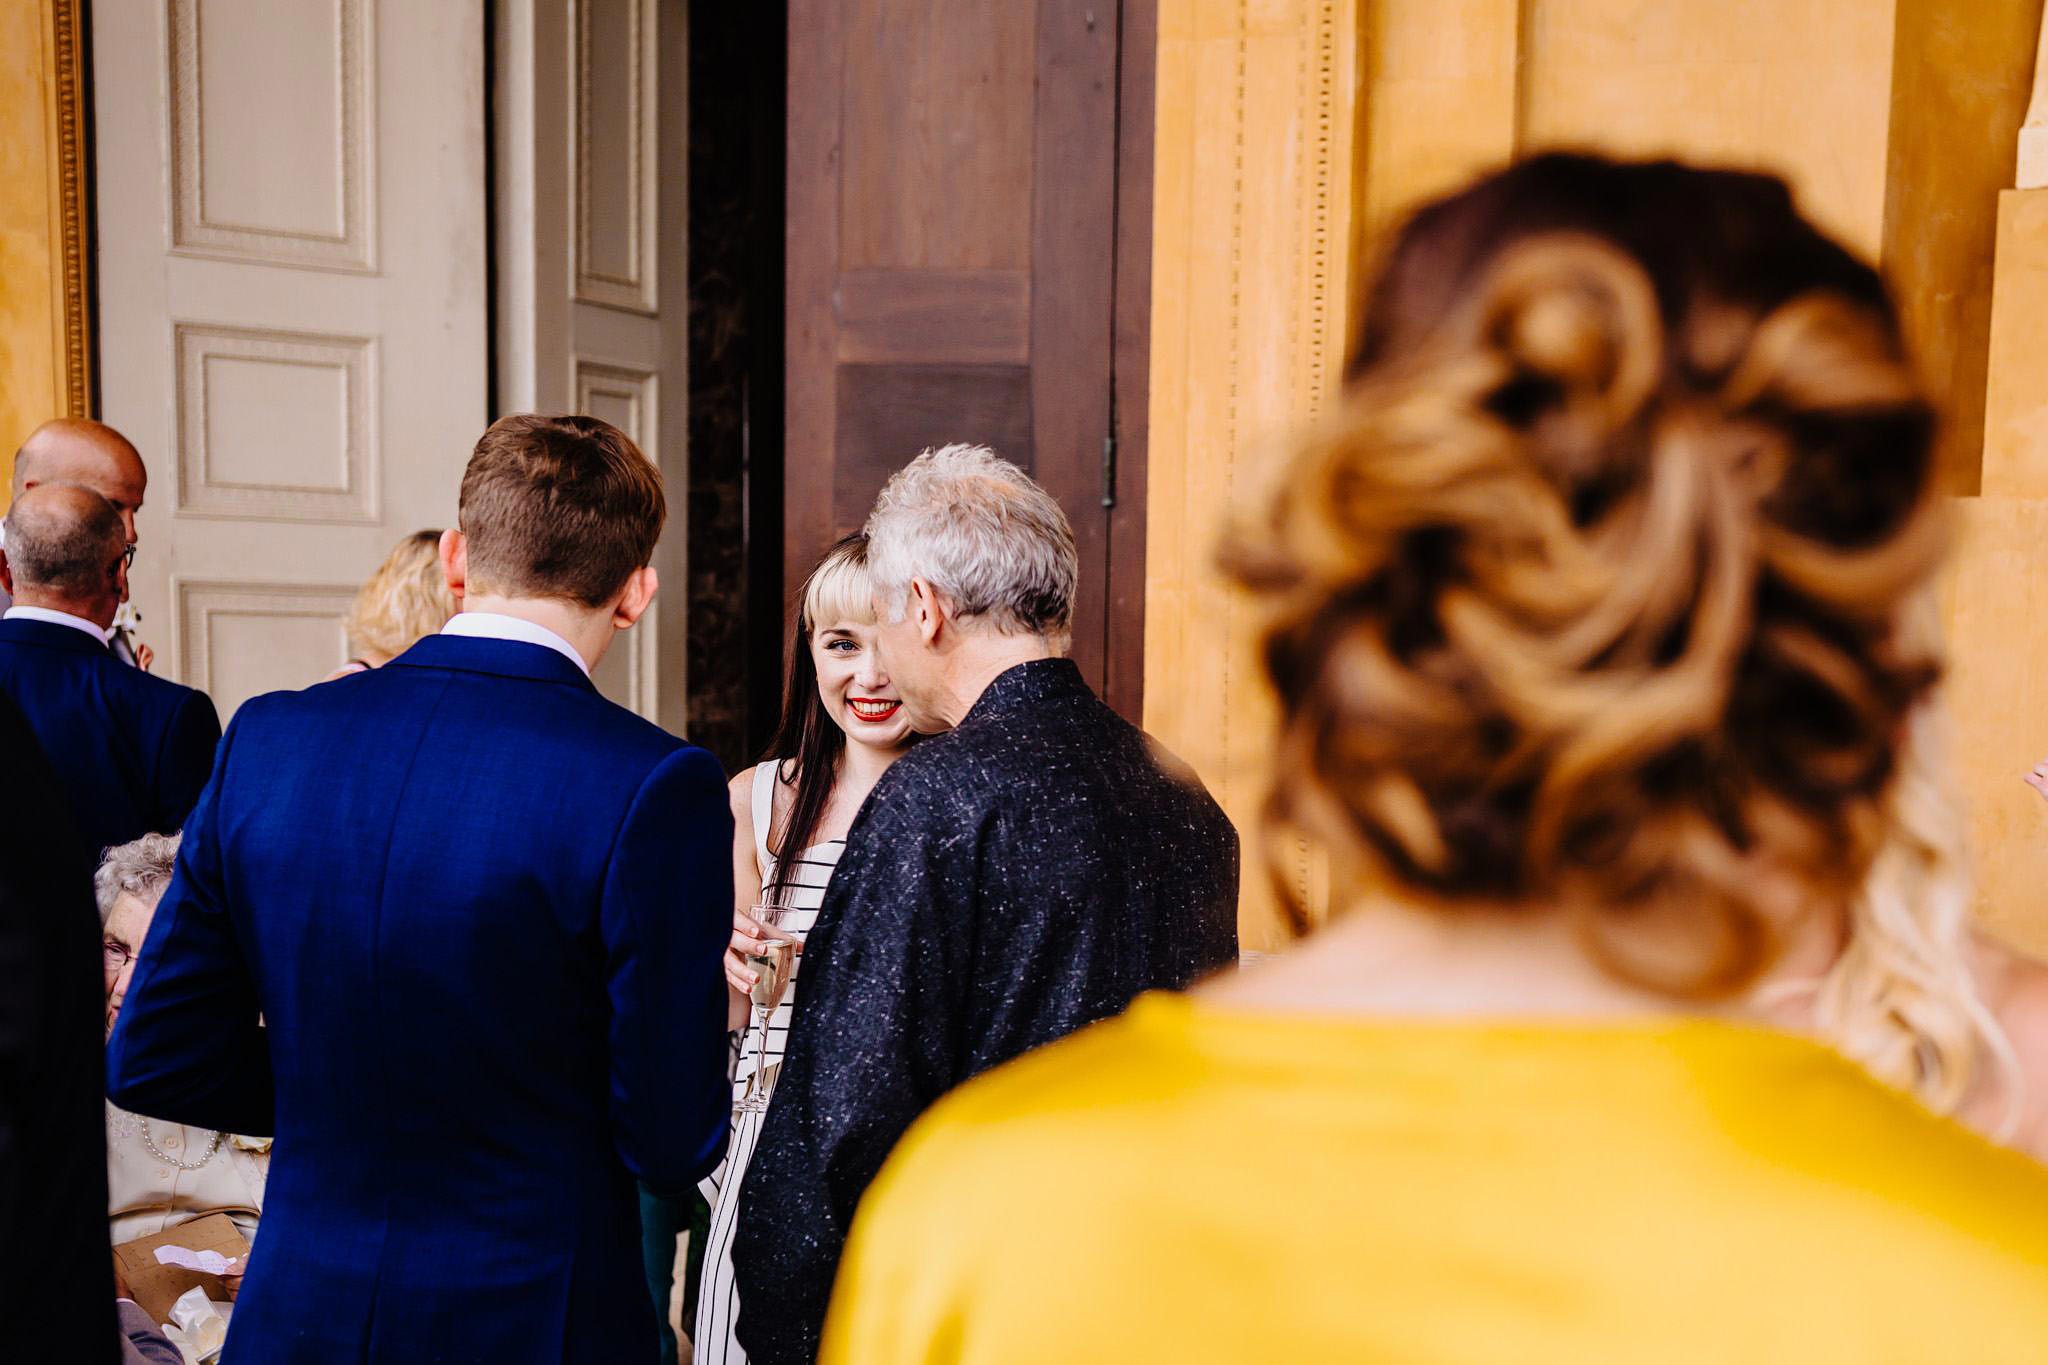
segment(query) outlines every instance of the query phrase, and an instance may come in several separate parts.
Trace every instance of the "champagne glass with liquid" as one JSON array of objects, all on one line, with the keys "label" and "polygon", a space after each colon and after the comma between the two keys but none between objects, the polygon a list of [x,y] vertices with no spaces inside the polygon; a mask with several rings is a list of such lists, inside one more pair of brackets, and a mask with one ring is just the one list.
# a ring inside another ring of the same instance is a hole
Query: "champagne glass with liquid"
[{"label": "champagne glass with liquid", "polygon": [[764,1112],[768,1102],[766,1078],[770,1022],[789,985],[800,940],[783,926],[794,915],[792,906],[756,904],[748,912],[763,929],[763,947],[746,955],[747,964],[757,975],[749,995],[757,1016],[758,1035],[755,1047],[755,1066],[746,1094],[736,1108],[741,1113]]}]

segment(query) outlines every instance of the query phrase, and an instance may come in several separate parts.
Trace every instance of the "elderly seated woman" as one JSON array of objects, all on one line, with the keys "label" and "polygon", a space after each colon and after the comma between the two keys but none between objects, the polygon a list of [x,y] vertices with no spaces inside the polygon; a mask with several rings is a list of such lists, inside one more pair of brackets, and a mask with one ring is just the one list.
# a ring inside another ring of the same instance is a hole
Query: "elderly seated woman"
[{"label": "elderly seated woman", "polygon": [[[246,1238],[255,1236],[267,1174],[270,1143],[128,1114],[109,1102],[107,1116],[111,1240],[117,1245],[214,1212],[228,1214]],[[108,850],[95,876],[95,893],[103,928],[107,1031],[111,1033],[156,907],[172,878],[179,837],[151,834]]]}]

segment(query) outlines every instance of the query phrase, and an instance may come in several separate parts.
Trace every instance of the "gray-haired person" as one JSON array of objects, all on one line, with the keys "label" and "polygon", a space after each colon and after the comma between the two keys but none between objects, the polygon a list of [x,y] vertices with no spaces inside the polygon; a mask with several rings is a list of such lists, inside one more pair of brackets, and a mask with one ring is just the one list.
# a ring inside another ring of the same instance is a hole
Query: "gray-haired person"
[{"label": "gray-haired person", "polygon": [[904,1129],[944,1092],[977,1073],[1121,1010],[1143,990],[1180,988],[1236,959],[1237,838],[1225,815],[1189,772],[1168,767],[1155,743],[1096,698],[1065,651],[1079,567],[1071,528],[1056,501],[1020,470],[981,446],[929,450],[892,477],[867,523],[880,657],[916,730],[935,735],[891,766],[856,820],[804,951],[804,988],[760,1143],[743,1187],[734,1259],[740,1303],[738,1339],[757,1365],[813,1359],[840,1252],[857,1202]]}]

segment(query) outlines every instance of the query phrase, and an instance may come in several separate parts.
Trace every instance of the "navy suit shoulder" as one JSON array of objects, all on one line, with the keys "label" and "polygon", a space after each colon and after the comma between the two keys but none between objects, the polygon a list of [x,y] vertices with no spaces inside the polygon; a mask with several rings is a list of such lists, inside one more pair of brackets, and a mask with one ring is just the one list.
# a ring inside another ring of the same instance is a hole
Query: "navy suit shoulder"
[{"label": "navy suit shoulder", "polygon": [[206,694],[128,665],[82,631],[52,622],[18,618],[0,621],[0,686],[22,711],[56,768],[75,826],[94,852],[152,832],[171,833],[180,828],[209,776],[220,731],[216,711]]}]

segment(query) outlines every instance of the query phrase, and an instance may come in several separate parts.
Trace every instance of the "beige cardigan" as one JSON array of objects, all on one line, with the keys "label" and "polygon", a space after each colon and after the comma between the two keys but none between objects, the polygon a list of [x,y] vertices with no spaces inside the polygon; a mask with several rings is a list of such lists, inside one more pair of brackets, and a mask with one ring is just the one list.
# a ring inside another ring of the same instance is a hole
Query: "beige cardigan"
[{"label": "beige cardigan", "polygon": [[107,1104],[107,1148],[112,1242],[120,1244],[212,1212],[226,1212],[246,1237],[255,1238],[269,1161],[268,1142],[251,1151],[247,1140],[224,1138],[218,1151],[199,1170],[183,1171],[161,1161],[144,1145],[144,1124],[151,1139],[166,1156],[186,1163],[200,1159],[213,1139],[213,1132],[131,1114]]}]

